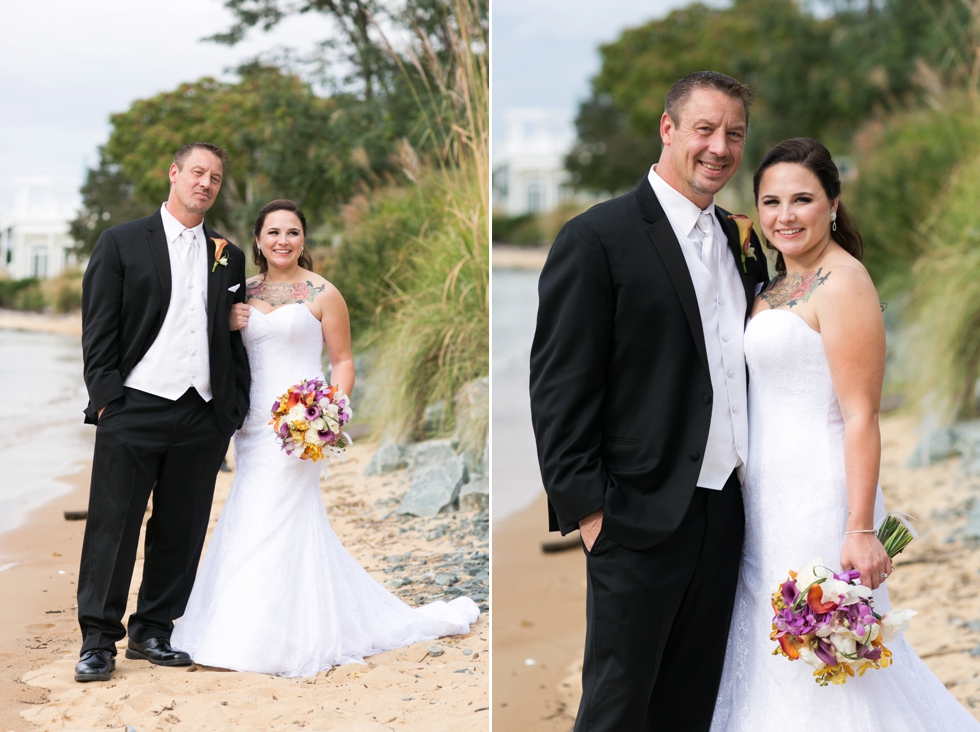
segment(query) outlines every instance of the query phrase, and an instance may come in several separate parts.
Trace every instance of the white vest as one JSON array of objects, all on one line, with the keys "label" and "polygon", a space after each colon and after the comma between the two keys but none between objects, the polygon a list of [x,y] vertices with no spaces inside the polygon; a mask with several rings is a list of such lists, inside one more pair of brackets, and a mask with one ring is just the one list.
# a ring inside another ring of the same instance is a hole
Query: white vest
[{"label": "white vest", "polygon": [[695,290],[702,324],[709,374],[713,392],[709,432],[697,486],[711,489],[721,490],[736,467],[739,479],[744,479],[744,464],[748,454],[747,387],[743,345],[743,334],[747,303],[738,268],[731,254],[727,236],[716,216],[714,202],[706,209],[714,223],[714,255],[708,263],[701,260],[701,248],[703,235],[696,225],[702,211],[691,201],[674,189],[656,174],[654,165],[648,177],[674,231],[688,267]]},{"label": "white vest", "polygon": [[161,211],[165,236],[168,244],[172,283],[169,307],[159,333],[148,351],[133,369],[124,382],[125,386],[175,401],[192,386],[206,402],[212,399],[207,321],[207,279],[209,272],[203,223],[192,229],[197,242],[191,257],[185,257],[188,246],[181,235],[185,227],[171,215],[164,204]]}]

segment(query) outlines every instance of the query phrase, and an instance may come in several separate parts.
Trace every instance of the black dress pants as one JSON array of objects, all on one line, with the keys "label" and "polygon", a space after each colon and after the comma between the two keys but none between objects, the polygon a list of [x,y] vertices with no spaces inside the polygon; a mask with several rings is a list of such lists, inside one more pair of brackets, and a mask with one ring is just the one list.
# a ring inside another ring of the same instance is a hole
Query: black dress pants
[{"label": "black dress pants", "polygon": [[583,676],[583,693],[574,732],[708,732],[721,676],[738,575],[744,529],[744,513],[740,485],[734,473],[721,491],[697,488],[685,516],[677,530],[660,544],[645,550],[631,550],[617,544],[601,531],[587,557],[587,629]]},{"label": "black dress pants", "polygon": [[88,512],[81,557],[78,588],[78,610],[83,639],[81,653],[101,648],[115,653],[115,643],[127,636],[123,623],[142,523],[151,491],[153,495],[153,510],[146,529],[143,575],[135,613],[129,617],[128,636],[139,643],[154,637],[170,638],[174,619],[182,616],[194,581],[208,525],[216,477],[230,440],[219,429],[212,402],[205,402],[192,387],[177,402],[126,387],[124,396],[108,404],[99,420],[96,436]]}]

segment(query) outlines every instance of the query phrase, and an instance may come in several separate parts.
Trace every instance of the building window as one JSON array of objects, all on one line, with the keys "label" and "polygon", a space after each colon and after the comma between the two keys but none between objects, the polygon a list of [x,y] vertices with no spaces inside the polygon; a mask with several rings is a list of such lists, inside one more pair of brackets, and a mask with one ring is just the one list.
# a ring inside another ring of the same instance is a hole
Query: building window
[{"label": "building window", "polygon": [[530,213],[540,213],[544,211],[544,190],[543,185],[538,181],[527,183],[526,193],[527,191],[527,211]]},{"label": "building window", "polygon": [[34,247],[31,252],[30,276],[39,279],[45,279],[47,276],[47,266],[48,260],[47,251],[47,247]]}]

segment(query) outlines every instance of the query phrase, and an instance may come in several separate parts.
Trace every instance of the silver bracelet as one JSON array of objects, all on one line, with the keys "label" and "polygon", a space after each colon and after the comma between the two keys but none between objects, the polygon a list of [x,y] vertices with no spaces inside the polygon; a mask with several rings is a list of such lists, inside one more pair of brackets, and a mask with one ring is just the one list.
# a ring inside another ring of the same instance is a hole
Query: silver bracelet
[{"label": "silver bracelet", "polygon": [[845,531],[845,535],[849,534],[866,533],[875,533],[875,529],[870,529],[866,530],[859,530]]}]

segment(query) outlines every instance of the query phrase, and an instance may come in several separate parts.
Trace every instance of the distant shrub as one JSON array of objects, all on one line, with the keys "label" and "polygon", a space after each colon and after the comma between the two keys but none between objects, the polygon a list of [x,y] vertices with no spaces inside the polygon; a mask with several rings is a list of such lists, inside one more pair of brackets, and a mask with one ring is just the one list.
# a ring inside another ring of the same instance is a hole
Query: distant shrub
[{"label": "distant shrub", "polygon": [[57,277],[44,283],[43,290],[55,313],[64,314],[81,309],[82,287],[82,273],[75,269],[66,269]]},{"label": "distant shrub", "polygon": [[39,281],[35,278],[27,278],[18,280],[0,279],[0,307],[8,308],[27,309],[34,309],[32,308],[22,308],[20,305],[21,300],[24,296],[24,292],[32,288],[37,288]]},{"label": "distant shrub", "polygon": [[492,217],[492,234],[494,242],[516,245],[538,245],[544,243],[545,238],[538,221],[538,216],[529,213],[515,216],[496,215]]},{"label": "distant shrub", "polygon": [[21,289],[17,294],[15,305],[16,309],[22,311],[41,311],[48,307],[49,303],[43,292],[41,286],[35,282]]}]

